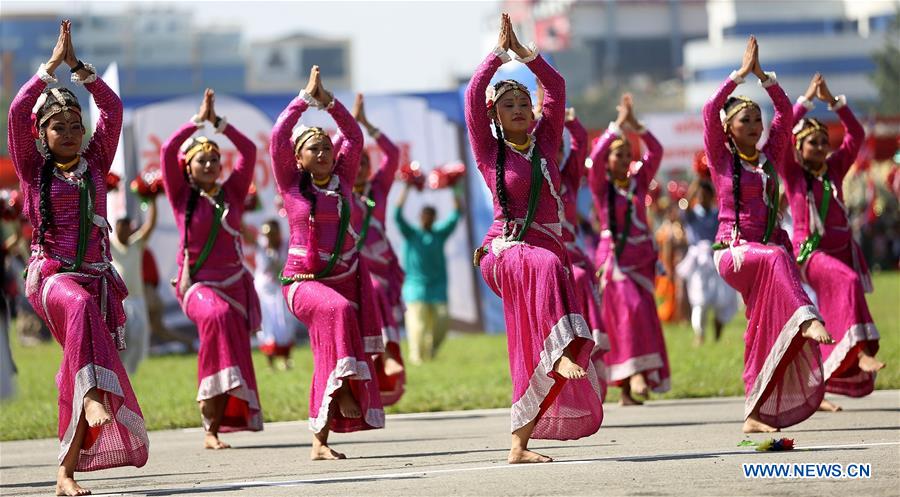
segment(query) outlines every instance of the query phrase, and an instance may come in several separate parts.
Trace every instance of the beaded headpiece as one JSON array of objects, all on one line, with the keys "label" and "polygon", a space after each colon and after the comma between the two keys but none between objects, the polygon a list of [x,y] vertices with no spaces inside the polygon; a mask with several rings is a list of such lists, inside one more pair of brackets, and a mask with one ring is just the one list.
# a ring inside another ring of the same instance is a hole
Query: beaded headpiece
[{"label": "beaded headpiece", "polygon": [[325,137],[329,137],[329,136],[322,127],[309,127],[300,125],[302,126],[295,129],[293,133],[292,140],[294,143],[294,150],[295,154],[298,152],[304,143],[314,137],[324,136]]},{"label": "beaded headpiece", "polygon": [[514,80],[504,80],[487,87],[486,92],[486,103],[489,109],[493,108],[497,101],[506,93],[512,90],[518,90],[524,93],[530,98],[530,92],[526,86]]},{"label": "beaded headpiece", "polygon": [[741,95],[733,97],[739,101],[739,102],[735,104],[726,112],[724,109],[720,111],[720,116],[724,127],[727,127],[727,123],[737,114],[744,109],[751,107],[759,108],[759,105],[748,97]]},{"label": "beaded headpiece", "polygon": [[208,153],[215,153],[220,154],[219,147],[216,142],[210,140],[205,136],[188,138],[181,146],[182,162],[183,166],[187,168],[188,174],[190,174],[189,165],[194,156],[201,151]]},{"label": "beaded headpiece", "polygon": [[802,146],[802,141],[809,136],[817,132],[823,132],[827,135],[827,128],[815,118],[806,118],[800,120],[792,130],[795,141],[795,147],[799,150]]}]

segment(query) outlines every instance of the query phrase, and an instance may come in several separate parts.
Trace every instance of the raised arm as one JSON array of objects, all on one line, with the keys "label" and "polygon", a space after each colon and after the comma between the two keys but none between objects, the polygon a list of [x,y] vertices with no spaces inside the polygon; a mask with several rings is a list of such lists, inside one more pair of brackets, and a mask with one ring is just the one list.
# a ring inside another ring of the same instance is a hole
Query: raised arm
[{"label": "raised arm", "polygon": [[329,113],[335,121],[343,139],[339,149],[335,151],[336,162],[333,173],[337,175],[344,181],[350,184],[354,184],[360,165],[360,157],[363,149],[364,139],[358,124],[346,108],[337,100],[337,99],[333,99],[327,107]]},{"label": "raised arm", "polygon": [[155,228],[157,220],[157,203],[156,196],[148,198],[148,207],[147,216],[142,226],[134,233],[129,238],[129,244],[142,243],[146,243]]},{"label": "raised arm", "polygon": [[160,151],[160,170],[165,192],[170,202],[174,206],[183,199],[189,186],[185,178],[185,174],[180,165],[178,158],[181,145],[198,130],[198,121],[190,120],[184,124],[169,137],[163,144]]},{"label": "raised arm", "polygon": [[744,78],[735,70],[721,85],[703,107],[702,112],[704,127],[704,146],[707,157],[709,169],[716,171],[720,175],[729,176],[731,167],[730,151],[727,145],[727,138],[720,115],[726,101],[736,88],[739,83],[743,83]]},{"label": "raised arm", "polygon": [[484,167],[493,168],[494,162],[493,155],[497,153],[497,143],[491,132],[492,125],[486,100],[486,91],[491,79],[502,64],[510,60],[509,55],[502,49],[498,47],[493,50],[477,68],[466,88],[464,112],[469,139],[477,166],[480,168]]},{"label": "raised arm", "polygon": [[394,208],[394,219],[402,235],[405,239],[409,239],[415,237],[416,235],[415,229],[407,222],[403,214],[403,205],[396,205]]},{"label": "raised arm", "polygon": [[841,146],[828,158],[829,173],[834,181],[841,182],[849,169],[853,164],[865,139],[865,130],[846,103],[846,97],[841,95],[832,107],[839,117],[845,132]]},{"label": "raised arm", "polygon": [[57,41],[47,62],[41,65],[36,73],[19,91],[10,104],[8,116],[8,152],[20,181],[28,185],[37,183],[40,168],[45,161],[37,149],[33,133],[34,125],[31,120],[32,110],[41,94],[48,84],[58,82],[54,75],[56,70],[66,59],[68,44],[65,20],[60,25]]},{"label": "raised arm", "polygon": [[48,82],[56,82],[56,79],[45,70],[43,63],[37,74],[30,79],[19,91],[10,105],[8,117],[8,152],[20,181],[28,185],[37,183],[40,169],[44,161],[36,146],[35,139],[32,130],[31,111]]},{"label": "raised arm", "polygon": [[788,97],[775,78],[775,73],[768,73],[765,81],[761,80],[761,84],[766,90],[772,100],[775,111],[765,149],[766,153],[771,159],[776,170],[780,173],[787,167],[788,161],[783,159],[785,153],[789,153],[792,145],[791,133],[794,120],[792,106]]},{"label": "raised arm", "polygon": [[461,215],[459,208],[455,208],[452,212],[446,219],[439,222],[434,226],[433,231],[435,234],[443,238],[449,237],[455,229]]},{"label": "raised arm", "polygon": [[535,137],[543,154],[555,157],[556,153],[560,146],[565,118],[566,111],[565,107],[566,99],[565,80],[559,72],[551,66],[539,55],[533,52],[528,57],[517,57],[517,60],[526,64],[540,82],[544,89],[544,96],[541,113],[541,118],[535,130]]},{"label": "raised arm", "polygon": [[563,179],[568,183],[576,186],[581,182],[581,178],[584,174],[584,161],[587,157],[588,149],[588,142],[587,131],[575,115],[575,109],[567,109],[567,114],[571,111],[572,119],[566,118],[565,126],[571,138],[572,147],[569,151],[569,156],[565,163],[561,164]]},{"label": "raised arm", "polygon": [[297,184],[299,172],[291,138],[293,129],[302,114],[309,108],[311,99],[306,90],[301,90],[300,94],[291,101],[278,117],[272,130],[270,142],[270,153],[275,181],[279,192],[286,192],[292,185]]},{"label": "raised arm", "polygon": [[638,132],[647,149],[642,158],[642,165],[636,174],[637,180],[647,187],[659,170],[663,154],[663,147],[653,134],[648,129],[641,127]]},{"label": "raised arm", "polygon": [[372,179],[373,186],[376,186],[386,194],[390,189],[396,175],[400,159],[400,150],[383,132],[376,130],[376,141],[382,153],[382,159],[379,167]]},{"label": "raised arm", "polygon": [[394,219],[403,237],[407,240],[416,236],[416,230],[411,226],[407,222],[403,215],[403,207],[409,192],[410,185],[405,183],[394,208]]},{"label": "raised arm", "polygon": [[[109,173],[118,146],[121,133],[123,117],[123,107],[122,102],[118,95],[110,88],[95,74],[91,74],[84,82],[84,86],[93,96],[99,110],[99,118],[84,155],[88,157],[94,156],[99,158],[98,164],[102,167],[103,174]],[[87,66],[92,72],[93,67]]]},{"label": "raised arm", "polygon": [[800,120],[804,118],[808,111],[813,110],[815,106],[813,100],[816,96],[817,91],[820,83],[823,79],[820,73],[816,73],[811,80],[806,92],[797,99],[793,106],[793,121],[792,126],[795,126]]},{"label": "raised arm", "polygon": [[607,162],[610,146],[614,140],[620,137],[622,132],[617,123],[610,123],[609,127],[601,136],[594,145],[590,154],[592,165],[588,173],[588,180],[589,188],[596,194],[605,194],[608,180],[607,169]]},{"label": "raised arm", "polygon": [[84,85],[87,90],[91,93],[98,108],[100,115],[89,143],[85,150],[84,155],[88,158],[95,158],[99,160],[88,160],[89,164],[100,167],[103,175],[109,172],[118,145],[121,132],[123,116],[123,108],[121,100],[103,81],[99,79],[93,66],[84,63],[77,58],[71,31],[71,21],[65,20],[62,24],[64,31],[64,37],[66,45],[65,62],[71,69],[73,82]]}]

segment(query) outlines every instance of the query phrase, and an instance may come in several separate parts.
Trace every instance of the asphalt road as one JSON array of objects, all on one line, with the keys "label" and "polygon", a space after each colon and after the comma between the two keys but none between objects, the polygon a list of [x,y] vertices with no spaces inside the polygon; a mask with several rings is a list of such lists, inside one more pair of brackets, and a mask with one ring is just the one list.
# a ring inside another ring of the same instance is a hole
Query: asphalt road
[{"label": "asphalt road", "polygon": [[[99,495],[295,496],[382,495],[398,496],[657,495],[724,495],[900,496],[900,391],[878,391],[862,400],[828,396],[845,407],[842,413],[817,413],[810,419],[777,435],[795,439],[796,450],[788,452],[755,452],[752,447],[737,447],[743,439],[764,440],[766,435],[745,436],[741,432],[743,398],[713,398],[651,402],[644,406],[624,408],[607,404],[603,428],[594,436],[573,442],[535,441],[531,447],[556,459],[555,463],[536,465],[508,465],[505,460],[509,444],[507,409],[388,416],[386,430],[332,436],[333,447],[348,454],[347,461],[309,461],[310,436],[305,422],[269,423],[262,433],[230,434],[222,437],[235,448],[222,451],[202,450],[202,432],[198,429],[151,432],[151,457],[145,468],[123,468],[80,474],[79,481]],[[0,443],[0,495],[52,495],[56,466],[57,440],[47,439]],[[870,478],[744,478],[743,463],[840,464],[849,472],[852,464],[869,464]]]}]

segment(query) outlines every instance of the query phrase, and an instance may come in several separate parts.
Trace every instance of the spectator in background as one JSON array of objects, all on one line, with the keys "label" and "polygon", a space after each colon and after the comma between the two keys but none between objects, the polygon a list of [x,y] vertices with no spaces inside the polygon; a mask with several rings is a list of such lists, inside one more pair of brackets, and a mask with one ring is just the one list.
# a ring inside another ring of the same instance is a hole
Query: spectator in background
[{"label": "spectator in background", "polygon": [[737,294],[718,274],[714,263],[712,246],[718,229],[718,210],[715,206],[715,195],[713,186],[710,180],[704,179],[693,183],[687,198],[698,200],[681,215],[689,245],[686,257],[676,266],[676,272],[685,281],[687,288],[687,295],[691,308],[691,322],[694,333],[694,345],[699,346],[704,341],[706,315],[710,311],[714,312],[715,340],[719,340],[725,323],[731,320],[737,311]]},{"label": "spectator in background", "polygon": [[455,211],[446,219],[436,224],[436,209],[431,206],[424,206],[420,215],[421,228],[412,227],[403,216],[402,210],[409,191],[409,185],[405,185],[398,200],[393,216],[405,240],[402,255],[406,277],[403,286],[403,298],[407,306],[405,321],[410,349],[410,360],[414,365],[433,359],[446,334],[448,324],[447,301],[447,272],[444,248],[446,241],[453,232],[460,217],[461,200],[458,193],[454,194]]},{"label": "spectator in background", "polygon": [[128,293],[123,303],[126,315],[125,332],[126,349],[118,351],[128,374],[134,374],[138,366],[148,355],[150,337],[149,320],[144,294],[144,287],[142,275],[142,264],[144,250],[156,224],[157,212],[155,197],[147,199],[148,205],[147,216],[142,226],[135,230],[131,219],[127,216],[118,220],[115,225],[115,236],[110,238],[110,249],[113,265],[125,283]]},{"label": "spectator in background", "polygon": [[275,219],[270,219],[261,226],[255,258],[254,284],[259,297],[262,310],[262,325],[257,334],[260,350],[267,358],[270,368],[275,366],[275,359],[279,357],[283,359],[283,369],[290,369],[292,365],[290,355],[294,342],[294,320],[289,318],[290,314],[282,294],[282,285],[279,278],[286,257],[279,222]]}]

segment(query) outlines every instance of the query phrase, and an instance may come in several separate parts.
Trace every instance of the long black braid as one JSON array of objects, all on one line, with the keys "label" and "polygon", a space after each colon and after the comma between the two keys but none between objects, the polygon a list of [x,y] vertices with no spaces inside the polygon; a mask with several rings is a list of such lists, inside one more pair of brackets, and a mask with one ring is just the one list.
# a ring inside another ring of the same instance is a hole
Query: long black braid
[{"label": "long black braid", "polygon": [[[732,163],[732,189],[735,215],[734,224],[734,228],[735,232],[739,233],[740,201],[741,197],[740,192],[741,177],[743,168],[737,147],[733,140],[729,136],[728,141],[728,145],[733,158]],[[735,97],[729,97],[724,106],[724,110],[727,114],[731,108],[743,102],[742,99]]]},{"label": "long black braid", "polygon": [[[193,215],[197,206],[200,195],[199,189],[190,182],[190,193],[187,202],[184,220],[183,238],[182,242],[184,251],[188,249],[188,242],[189,230]],[[189,260],[185,260],[184,263],[189,264]]]},{"label": "long black braid", "polygon": [[607,201],[608,207],[608,211],[607,215],[608,219],[608,227],[614,244],[617,227],[617,220],[615,208],[615,199],[616,193],[613,179],[610,177],[607,183],[608,187]]},{"label": "long black braid", "polygon": [[47,157],[41,169],[40,182],[39,210],[41,219],[38,231],[38,242],[41,247],[44,246],[46,233],[53,223],[52,200],[52,188],[53,170],[55,166],[52,157]]},{"label": "long black braid", "polygon": [[317,199],[316,193],[313,191],[312,184],[312,174],[307,170],[301,168],[299,182],[299,188],[301,195],[309,201],[310,205],[310,217],[313,219],[316,213]]},{"label": "long black braid", "polygon": [[[46,140],[45,134],[49,119],[42,127],[40,131],[40,137],[47,152],[45,160],[40,173],[40,182],[39,211],[41,219],[38,229],[38,242],[40,246],[44,246],[47,231],[53,227],[52,193],[52,182],[54,174],[55,162]],[[36,115],[39,123],[45,114],[55,105],[60,104],[51,93],[51,89],[47,88],[42,93],[48,96]],[[65,88],[58,88],[59,93],[63,96],[64,105],[80,110],[81,108],[77,98],[71,91]]]},{"label": "long black braid", "polygon": [[493,124],[496,132],[498,145],[497,158],[495,173],[495,188],[498,204],[499,202],[504,219],[503,233],[506,234],[507,228],[507,223],[512,219],[508,207],[508,203],[507,192],[505,182],[505,171],[506,145],[501,126],[496,119]]},{"label": "long black braid", "polygon": [[729,139],[729,147],[733,158],[732,165],[732,189],[735,215],[734,224],[734,228],[736,232],[739,232],[740,202],[741,198],[740,192],[741,176],[743,167],[741,161],[737,148],[732,139]]}]

